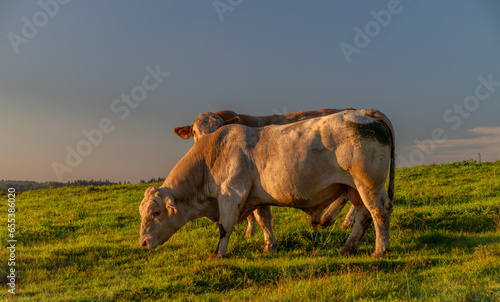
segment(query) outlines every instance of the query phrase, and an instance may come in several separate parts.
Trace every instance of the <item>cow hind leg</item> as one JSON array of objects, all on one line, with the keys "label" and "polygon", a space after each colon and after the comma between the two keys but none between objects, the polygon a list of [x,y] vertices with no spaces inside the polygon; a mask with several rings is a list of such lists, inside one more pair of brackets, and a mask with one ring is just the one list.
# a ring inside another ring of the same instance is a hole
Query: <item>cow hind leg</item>
[{"label": "cow hind leg", "polygon": [[268,206],[259,208],[254,212],[256,221],[263,230],[265,243],[264,253],[272,253],[276,252],[276,248],[277,244],[273,231],[272,222],[273,219],[270,205]]},{"label": "cow hind leg", "polygon": [[320,226],[323,228],[329,227],[341,211],[349,199],[345,191],[338,199],[337,199],[331,204],[327,210],[322,216],[320,222]]},{"label": "cow hind leg", "polygon": [[376,243],[375,252],[372,254],[372,258],[382,258],[389,250],[389,241],[390,219],[392,212],[392,203],[383,187],[379,191],[361,191],[359,192],[366,207],[369,211],[373,219],[376,235]]},{"label": "cow hind leg", "polygon": [[251,214],[247,216],[247,221],[248,223],[245,235],[246,237],[250,237],[254,235],[252,234],[255,234],[257,230],[255,220],[254,212],[251,213]]},{"label": "cow hind leg", "polygon": [[372,221],[372,217],[371,217],[370,213],[362,202],[355,205],[355,223],[353,228],[346,242],[341,250],[340,249],[341,254],[352,254],[357,252],[360,243],[366,231],[370,225]]},{"label": "cow hind leg", "polygon": [[363,203],[359,194],[357,190],[351,187],[348,190],[348,195],[350,199],[353,204],[350,209],[344,220],[343,224],[341,226],[342,230],[348,227],[354,222],[355,218],[355,206],[357,206]]},{"label": "cow hind leg", "polygon": [[342,229],[346,229],[347,228],[351,225],[352,225],[355,219],[355,207],[353,204],[350,209],[345,218],[343,223],[340,228]]}]

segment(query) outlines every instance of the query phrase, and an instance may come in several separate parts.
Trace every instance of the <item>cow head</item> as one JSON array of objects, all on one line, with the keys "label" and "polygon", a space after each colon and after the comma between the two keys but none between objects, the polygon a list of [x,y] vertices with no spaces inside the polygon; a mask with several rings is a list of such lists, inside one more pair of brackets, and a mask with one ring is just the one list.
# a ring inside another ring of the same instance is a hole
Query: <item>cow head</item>
[{"label": "cow head", "polygon": [[146,249],[153,249],[164,243],[180,228],[186,223],[177,208],[172,197],[167,188],[160,188],[152,186],[148,188],[144,194],[144,198],[139,206],[139,210],[141,218],[141,224],[139,245]]},{"label": "cow head", "polygon": [[193,125],[174,128],[174,132],[180,137],[184,139],[194,138],[195,142],[199,139],[207,134],[214,132],[219,128],[225,125],[230,124],[242,124],[240,117],[231,111],[225,110],[216,113],[206,112],[201,114],[194,120]]},{"label": "cow head", "polygon": [[199,139],[207,134],[212,133],[224,125],[223,119],[214,113],[210,112],[206,112],[199,115],[195,120],[192,127],[192,131],[195,142]]}]

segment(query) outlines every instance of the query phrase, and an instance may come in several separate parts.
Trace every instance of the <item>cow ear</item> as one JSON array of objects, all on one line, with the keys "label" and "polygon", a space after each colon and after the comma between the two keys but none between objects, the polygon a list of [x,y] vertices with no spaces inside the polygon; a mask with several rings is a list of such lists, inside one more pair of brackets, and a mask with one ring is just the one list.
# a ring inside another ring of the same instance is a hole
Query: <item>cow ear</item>
[{"label": "cow ear", "polygon": [[239,116],[235,116],[237,117],[234,117],[225,121],[224,121],[223,125],[234,124],[241,124],[241,121]]},{"label": "cow ear", "polygon": [[148,198],[150,195],[154,195],[158,188],[155,186],[151,186],[147,188],[144,194],[144,198]]},{"label": "cow ear", "polygon": [[169,197],[165,197],[164,202],[165,202],[165,206],[167,210],[170,214],[177,213],[177,208],[174,203],[173,199],[172,199]]},{"label": "cow ear", "polygon": [[190,139],[188,138],[192,137],[192,126],[185,126],[181,127],[178,127],[174,128],[174,132],[180,137],[184,139]]}]

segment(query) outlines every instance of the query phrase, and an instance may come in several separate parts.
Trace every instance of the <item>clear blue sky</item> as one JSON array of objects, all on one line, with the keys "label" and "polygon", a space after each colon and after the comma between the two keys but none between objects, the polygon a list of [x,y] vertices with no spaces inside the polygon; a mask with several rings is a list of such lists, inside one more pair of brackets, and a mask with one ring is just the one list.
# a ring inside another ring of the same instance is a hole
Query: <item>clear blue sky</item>
[{"label": "clear blue sky", "polygon": [[[52,180],[99,179],[136,182],[154,177],[166,177],[171,169],[194,143],[177,138],[172,128],[190,124],[200,112],[228,109],[241,113],[260,115],[326,108],[376,108],[387,114],[395,126],[399,165],[437,163],[476,158],[479,151],[483,160],[500,160],[500,2],[463,0],[306,1],[223,0],[217,1],[84,1],[43,0],[1,2],[0,11],[0,179],[48,181]],[[126,95],[136,95],[126,103]]]}]

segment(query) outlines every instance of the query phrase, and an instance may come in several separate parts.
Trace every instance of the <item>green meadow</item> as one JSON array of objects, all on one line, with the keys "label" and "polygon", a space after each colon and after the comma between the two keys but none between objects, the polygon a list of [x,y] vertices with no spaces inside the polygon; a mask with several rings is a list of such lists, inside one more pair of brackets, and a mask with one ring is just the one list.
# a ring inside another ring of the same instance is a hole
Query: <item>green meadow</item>
[{"label": "green meadow", "polygon": [[148,184],[93,187],[70,187],[24,192],[16,196],[16,241],[15,261],[16,279],[15,296],[8,293],[9,256],[7,223],[8,195],[1,195],[0,216],[2,245],[0,271],[2,299],[16,301],[283,301],[404,301],[408,300],[439,301],[500,301],[500,161],[479,164],[472,160],[458,163],[401,168],[396,171],[396,191],[391,226],[391,250],[385,259],[375,260],[369,258],[374,249],[375,237],[373,226],[368,230],[357,254],[346,257],[338,253],[352,229],[339,229],[349,205],[343,211],[332,226],[313,234],[309,216],[298,210],[287,208],[273,208],[275,232],[278,244],[277,254],[261,254],[264,246],[262,230],[249,239],[244,236],[246,223],[239,224],[232,236],[227,257],[221,260],[207,261],[219,241],[216,225],[205,219],[198,219],[184,226],[165,244],[154,250],[144,251],[138,244],[140,221],[138,207]]}]

